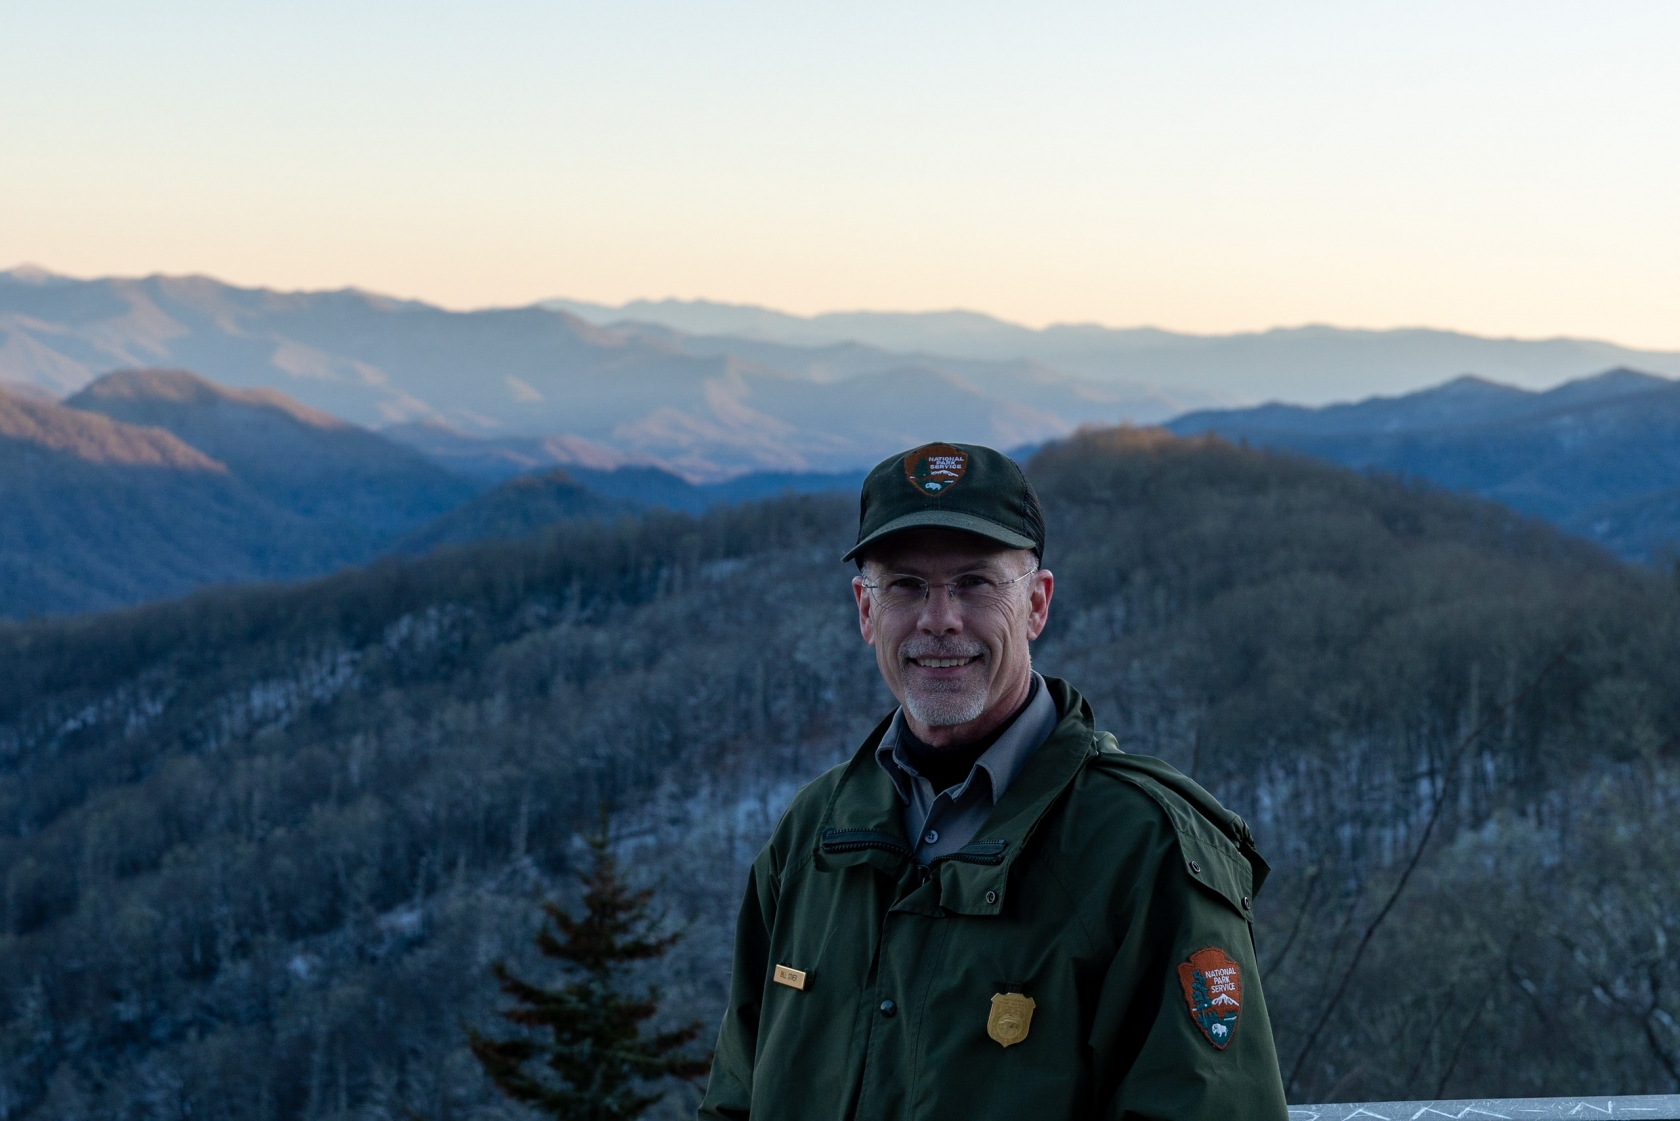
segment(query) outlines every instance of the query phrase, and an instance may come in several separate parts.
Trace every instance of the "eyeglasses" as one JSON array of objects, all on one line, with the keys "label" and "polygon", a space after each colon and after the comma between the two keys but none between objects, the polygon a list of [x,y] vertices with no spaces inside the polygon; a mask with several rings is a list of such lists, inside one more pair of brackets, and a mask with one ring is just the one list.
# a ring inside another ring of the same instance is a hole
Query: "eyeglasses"
[{"label": "eyeglasses", "polygon": [[895,611],[916,609],[927,603],[934,587],[946,589],[950,600],[965,609],[981,610],[998,608],[1008,600],[1010,587],[1040,571],[1036,566],[1027,572],[1008,580],[996,580],[978,573],[965,575],[952,582],[933,584],[918,577],[902,574],[892,574],[875,583],[864,582],[862,586],[870,590],[885,609]]}]

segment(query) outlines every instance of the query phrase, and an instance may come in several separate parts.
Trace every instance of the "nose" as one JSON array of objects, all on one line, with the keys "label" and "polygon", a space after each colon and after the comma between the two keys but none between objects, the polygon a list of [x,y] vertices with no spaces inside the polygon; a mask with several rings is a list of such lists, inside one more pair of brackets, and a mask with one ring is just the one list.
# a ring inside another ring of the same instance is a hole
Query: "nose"
[{"label": "nose", "polygon": [[918,620],[918,629],[924,633],[949,634],[962,630],[961,614],[948,588],[941,586],[931,587]]}]

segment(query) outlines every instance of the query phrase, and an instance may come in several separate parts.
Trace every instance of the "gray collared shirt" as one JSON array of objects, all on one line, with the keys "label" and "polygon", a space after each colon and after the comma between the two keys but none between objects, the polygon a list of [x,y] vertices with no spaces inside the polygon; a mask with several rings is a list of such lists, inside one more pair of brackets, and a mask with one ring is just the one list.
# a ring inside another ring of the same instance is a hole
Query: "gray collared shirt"
[{"label": "gray collared shirt", "polygon": [[876,749],[876,757],[904,803],[903,820],[907,837],[912,839],[916,861],[924,864],[962,848],[973,839],[995,805],[1058,724],[1060,716],[1042,678],[1034,672],[1032,699],[1021,713],[975,763],[964,781],[936,794],[929,780],[917,771],[900,744],[905,718],[901,707]]}]

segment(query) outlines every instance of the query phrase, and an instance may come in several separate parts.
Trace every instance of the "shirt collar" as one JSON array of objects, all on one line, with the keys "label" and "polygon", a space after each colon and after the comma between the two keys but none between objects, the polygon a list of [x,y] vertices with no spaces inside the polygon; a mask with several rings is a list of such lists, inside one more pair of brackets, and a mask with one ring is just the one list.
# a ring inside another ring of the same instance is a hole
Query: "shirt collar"
[{"label": "shirt collar", "polygon": [[[995,805],[1057,725],[1060,715],[1042,677],[1034,671],[1031,698],[1026,707],[979,758],[964,781],[944,792],[954,801],[963,798],[974,784],[978,773],[985,771],[991,803]],[[911,784],[921,776],[902,749],[901,734],[904,729],[904,715],[902,707],[894,714],[891,724],[876,748],[876,760],[888,776],[902,801],[907,805],[912,801]]]}]

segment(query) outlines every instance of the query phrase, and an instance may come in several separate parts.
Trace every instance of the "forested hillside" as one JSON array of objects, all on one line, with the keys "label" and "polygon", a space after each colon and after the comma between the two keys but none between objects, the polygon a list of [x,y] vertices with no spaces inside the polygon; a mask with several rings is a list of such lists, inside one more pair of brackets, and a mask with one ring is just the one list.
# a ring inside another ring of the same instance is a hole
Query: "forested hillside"
[{"label": "forested hillside", "polygon": [[275,554],[309,553],[298,519],[260,500],[221,464],[163,430],[118,423],[105,417],[0,390],[0,617],[104,609],[143,599],[180,594],[200,584],[276,575]]},{"label": "forested hillside", "polygon": [[340,551],[361,560],[371,557],[394,536],[455,507],[478,488],[401,443],[305,406],[271,389],[236,389],[216,384],[184,369],[130,369],[107,374],[66,400],[65,405],[131,424],[162,428],[220,463],[265,500],[312,523],[323,535],[334,539]]},{"label": "forested hillside", "polygon": [[108,373],[62,403],[0,391],[0,618],[100,610],[184,593],[204,585],[310,577],[369,560],[404,535],[470,499],[483,485],[450,472],[408,447],[301,405],[272,390],[231,390],[183,370],[145,369]]},{"label": "forested hillside", "polygon": [[397,540],[392,550],[416,556],[446,544],[464,544],[485,540],[509,540],[527,537],[556,522],[576,518],[606,518],[647,508],[646,504],[607,498],[581,485],[566,469],[555,469],[518,475]]},{"label": "forested hillside", "polygon": [[[840,553],[855,529],[855,498],[815,496],[608,523],[565,521],[533,540],[464,546],[293,587],[217,592],[100,617],[0,627],[0,1115],[8,1117],[459,1117],[504,1112],[464,1048],[462,1024],[486,1024],[496,1001],[488,963],[502,955],[528,973],[537,899],[572,892],[567,872],[601,803],[613,805],[616,846],[687,936],[655,970],[672,1020],[718,1015],[742,870],[797,785],[845,756],[890,703],[857,634]],[[1680,593],[1672,574],[1631,567],[1506,510],[1290,457],[1116,429],[1051,445],[1028,465],[1045,503],[1058,596],[1036,663],[1075,682],[1128,750],[1166,756],[1248,816],[1277,871],[1257,907],[1261,958],[1293,1100],[1675,1089],[1680,844],[1669,826],[1680,718]]]}]

